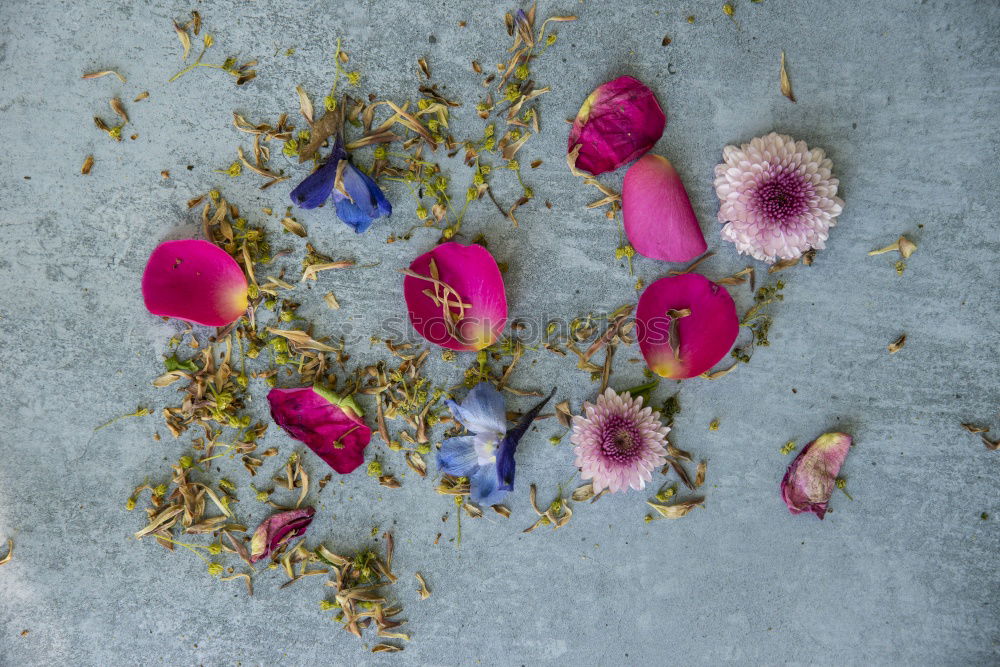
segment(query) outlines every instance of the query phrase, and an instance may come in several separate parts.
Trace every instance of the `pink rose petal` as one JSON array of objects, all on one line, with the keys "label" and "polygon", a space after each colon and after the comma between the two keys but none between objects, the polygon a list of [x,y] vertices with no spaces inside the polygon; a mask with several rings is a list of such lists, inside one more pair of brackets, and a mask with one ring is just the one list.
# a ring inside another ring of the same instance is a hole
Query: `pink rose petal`
[{"label": "pink rose petal", "polygon": [[349,474],[364,462],[364,451],[370,441],[372,431],[361,418],[361,410],[351,397],[343,398],[321,387],[317,386],[292,389],[273,389],[267,394],[273,420],[293,438],[303,442],[335,471],[341,474]]},{"label": "pink rose petal", "polygon": [[315,508],[307,507],[277,513],[267,518],[259,525],[251,539],[250,562],[257,562],[273,553],[289,540],[304,534],[311,522],[315,513]]},{"label": "pink rose petal", "polygon": [[625,175],[622,192],[622,208],[624,227],[631,244],[639,254],[659,260],[675,262],[686,262],[707,251],[707,245],[681,179],[669,160],[657,155],[647,154],[630,167]]},{"label": "pink rose petal", "polygon": [[[733,300],[725,288],[700,275],[691,273],[659,279],[648,286],[640,297],[636,312],[636,333],[641,351],[650,369],[661,376],[674,379],[690,378],[706,372],[729,352],[739,332],[739,322]],[[675,311],[675,315],[689,309],[690,315],[673,318],[667,311]]]},{"label": "pink rose petal", "polygon": [[792,514],[811,512],[823,520],[840,469],[852,445],[852,437],[846,433],[833,432],[824,434],[806,446],[789,466],[781,483],[782,497]]},{"label": "pink rose petal", "polygon": [[575,167],[595,175],[610,171],[641,156],[652,148],[662,135],[666,122],[666,118],[652,91],[641,82],[629,76],[623,76],[601,85],[588,96],[575,118],[569,137],[568,148],[569,153],[579,144],[580,148]]},{"label": "pink rose petal", "polygon": [[[444,315],[444,305],[434,299],[435,283],[408,274],[404,279],[404,293],[411,323],[419,334],[429,341],[443,347],[459,351],[480,350],[492,344],[499,337],[506,323],[507,307],[504,283],[496,261],[486,249],[479,245],[465,245],[455,242],[447,242],[416,258],[409,267],[412,273],[430,277],[432,259],[440,281],[456,291],[466,306],[463,317],[454,325],[459,337],[452,336]],[[450,308],[451,312],[458,315],[457,305]],[[453,296],[449,301],[458,304]]]},{"label": "pink rose petal", "polygon": [[166,241],[156,247],[148,260],[142,279],[142,291],[146,307],[152,314],[180,319],[208,326],[226,326],[239,318],[247,308],[248,285],[241,267],[228,253],[212,243],[201,240]]}]

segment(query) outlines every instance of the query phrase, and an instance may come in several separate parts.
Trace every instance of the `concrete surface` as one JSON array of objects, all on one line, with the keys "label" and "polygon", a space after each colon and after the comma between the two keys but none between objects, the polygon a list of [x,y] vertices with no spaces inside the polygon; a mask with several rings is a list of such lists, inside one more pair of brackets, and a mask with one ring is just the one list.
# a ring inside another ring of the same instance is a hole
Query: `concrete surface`
[{"label": "concrete surface", "polygon": [[[397,100],[414,96],[416,59],[426,55],[436,80],[468,105],[455,113],[456,137],[482,131],[471,107],[481,93],[469,60],[491,67],[504,56],[503,7],[487,2],[250,3],[196,3],[217,42],[214,56],[259,57],[259,79],[239,89],[221,72],[202,69],[168,85],[181,54],[170,24],[196,5],[118,2],[5,2],[0,9],[0,135],[2,142],[0,296],[0,538],[17,542],[14,561],[0,568],[0,661],[3,665],[274,664],[997,664],[1000,659],[1000,576],[997,569],[1000,458],[958,425],[974,419],[998,430],[997,250],[1000,8],[995,2],[736,2],[735,24],[716,2],[544,2],[539,15],[578,13],[536,67],[537,80],[554,88],[541,101],[543,132],[520,156],[545,162],[524,175],[538,196],[514,231],[489,204],[471,208],[466,231],[485,234],[507,273],[512,315],[545,319],[613,308],[634,297],[633,280],[614,258],[615,226],[582,206],[595,197],[566,172],[564,122],[596,84],[623,72],[638,76],[655,88],[670,118],[657,150],[670,157],[684,178],[715,255],[703,271],[719,278],[748,264],[718,237],[711,174],[724,146],[776,129],[828,150],[841,180],[846,209],[817,263],[780,274],[787,284],[767,348],[725,380],[684,382],[674,441],[709,461],[707,507],[680,521],[645,524],[644,493],[582,505],[566,529],[521,534],[532,521],[526,489],[534,481],[546,503],[573,472],[570,446],[547,444],[556,426],[545,422],[523,442],[512,519],[466,520],[457,550],[451,504],[411,474],[395,492],[358,473],[314,496],[319,508],[311,539],[348,551],[368,544],[372,525],[395,530],[401,599],[413,638],[402,654],[376,657],[319,611],[320,577],[278,591],[279,573],[263,573],[250,600],[240,584],[211,580],[199,559],[132,539],[143,516],[123,510],[130,490],[186,451],[154,417],[126,420],[95,433],[93,427],[140,404],[160,409],[174,394],[150,386],[171,331],[144,311],[138,286],[144,262],[156,242],[192,221],[185,200],[216,185],[254,219],[271,227],[292,271],[305,245],[259,212],[266,205],[282,211],[292,182],[261,192],[253,174],[231,180],[220,174],[243,139],[229,124],[233,109],[259,119],[297,111],[296,83],[318,98],[331,79],[334,42],[341,35],[366,88]],[[359,238],[322,209],[300,216],[318,249],[380,267],[323,278],[303,300],[320,333],[370,332],[403,313],[398,268],[434,243],[429,232],[390,246],[383,240],[413,224],[407,192],[390,187],[397,214]],[[789,515],[777,492],[788,461],[779,448],[835,428],[852,432],[858,442],[843,468],[854,502],[836,494],[827,520]],[[539,389],[555,383],[576,408],[595,388],[570,361],[538,354],[515,374],[517,385]],[[126,101],[138,139],[112,143],[90,121],[116,94]],[[902,278],[888,256],[865,256],[905,232],[920,244]],[[235,463],[223,463],[241,487],[240,513],[251,525],[264,514]],[[622,389],[642,380],[635,350],[620,353],[614,385]],[[785,49],[798,105],[778,93],[778,60]],[[83,81],[82,72],[118,68],[129,80]],[[649,282],[669,267],[639,258],[636,272]],[[368,451],[402,474],[402,460],[375,443]],[[414,571],[424,572],[434,596],[417,600]],[[274,428],[264,442],[292,452],[295,444]],[[332,288],[345,307],[327,312],[319,296]],[[352,350],[360,362],[384,355],[363,342]],[[517,196],[511,178],[496,178],[503,202]],[[457,367],[436,364],[442,382],[457,381]],[[885,346],[905,331],[908,343],[891,357]],[[87,154],[97,159],[91,176],[78,173]],[[746,288],[733,290],[741,309],[750,302]]]}]

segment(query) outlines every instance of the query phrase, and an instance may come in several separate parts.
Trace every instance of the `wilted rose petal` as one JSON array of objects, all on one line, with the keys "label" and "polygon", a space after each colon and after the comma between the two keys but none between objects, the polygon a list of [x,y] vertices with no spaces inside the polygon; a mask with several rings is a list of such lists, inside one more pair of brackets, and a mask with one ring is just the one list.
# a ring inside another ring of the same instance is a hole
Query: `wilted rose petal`
[{"label": "wilted rose petal", "polygon": [[652,91],[641,82],[629,76],[622,76],[599,86],[587,98],[576,116],[569,136],[568,151],[572,152],[577,143],[581,146],[575,167],[595,175],[610,171],[641,156],[652,148],[662,135],[666,122],[666,118]]},{"label": "wilted rose petal", "polygon": [[660,279],[648,286],[639,299],[636,312],[636,333],[641,351],[650,369],[661,376],[674,379],[683,379],[696,376],[708,370],[729,352],[739,332],[739,322],[733,300],[725,288],[698,274],[685,274]]},{"label": "wilted rose petal", "polygon": [[342,398],[336,394],[317,385],[313,387],[290,389],[273,389],[267,394],[273,420],[292,437],[303,442],[338,473],[349,474],[364,462],[364,451],[370,441],[372,431],[361,418],[363,413],[351,397]]},{"label": "wilted rose petal", "polygon": [[248,285],[241,267],[228,253],[212,243],[201,240],[166,241],[156,247],[148,260],[142,279],[142,291],[146,307],[152,314],[180,319],[208,326],[226,326],[240,317],[248,306]]},{"label": "wilted rose petal", "polygon": [[250,547],[250,562],[256,562],[267,557],[279,548],[286,541],[304,534],[313,519],[315,508],[307,507],[277,513],[264,520],[258,527],[252,537]]},{"label": "wilted rose petal", "polygon": [[[504,329],[507,316],[507,305],[504,284],[498,265],[492,255],[480,245],[465,245],[455,242],[447,242],[416,258],[411,264],[404,280],[404,293],[411,323],[419,334],[429,341],[443,347],[459,351],[480,350],[492,344]],[[451,314],[450,323],[445,317],[446,309]]]},{"label": "wilted rose petal", "polygon": [[707,245],[681,179],[669,160],[657,155],[647,154],[630,167],[624,178],[622,193],[622,211],[625,230],[630,242],[638,253],[651,258],[674,262],[686,262],[707,251]]},{"label": "wilted rose petal", "polygon": [[835,485],[836,478],[852,444],[852,437],[846,433],[833,432],[824,434],[806,446],[790,465],[781,483],[782,497],[792,514],[811,512],[823,519],[827,509],[827,505]]}]

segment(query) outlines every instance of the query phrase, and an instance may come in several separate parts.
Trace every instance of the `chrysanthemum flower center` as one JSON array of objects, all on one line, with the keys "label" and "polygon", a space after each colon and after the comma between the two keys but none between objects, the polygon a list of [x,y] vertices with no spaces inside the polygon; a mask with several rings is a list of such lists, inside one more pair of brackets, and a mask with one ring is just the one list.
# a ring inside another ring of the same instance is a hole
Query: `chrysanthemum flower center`
[{"label": "chrysanthemum flower center", "polygon": [[809,206],[809,200],[813,193],[812,185],[798,174],[779,168],[768,180],[757,187],[754,196],[754,202],[756,209],[768,219],[779,224],[784,224],[792,221],[807,211]]},{"label": "chrysanthemum flower center", "polygon": [[639,457],[641,453],[643,440],[641,435],[633,422],[618,416],[612,416],[604,426],[604,434],[601,445],[603,453],[612,460],[618,463],[629,463]]}]

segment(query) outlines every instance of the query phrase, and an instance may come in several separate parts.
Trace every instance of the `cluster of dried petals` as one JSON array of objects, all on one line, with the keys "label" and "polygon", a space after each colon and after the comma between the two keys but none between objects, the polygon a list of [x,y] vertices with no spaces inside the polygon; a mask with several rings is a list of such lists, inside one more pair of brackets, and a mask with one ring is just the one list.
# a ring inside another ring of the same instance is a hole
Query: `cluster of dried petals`
[{"label": "cluster of dried petals", "polygon": [[782,497],[792,514],[813,513],[819,518],[823,519],[841,467],[852,445],[852,437],[846,433],[832,432],[821,435],[805,447],[789,466],[781,483]]}]

